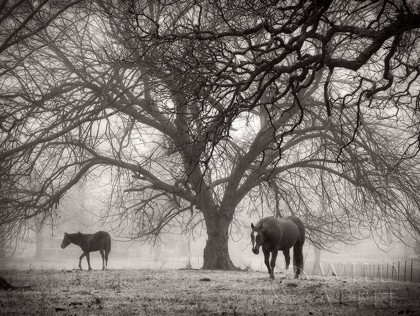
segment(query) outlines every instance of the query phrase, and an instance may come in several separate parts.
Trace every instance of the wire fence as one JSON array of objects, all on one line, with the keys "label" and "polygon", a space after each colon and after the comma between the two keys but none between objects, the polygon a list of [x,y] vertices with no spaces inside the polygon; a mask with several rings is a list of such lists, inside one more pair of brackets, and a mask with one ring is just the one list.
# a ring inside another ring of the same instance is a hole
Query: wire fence
[{"label": "wire fence", "polygon": [[314,266],[312,274],[328,276],[330,275],[350,277],[363,277],[375,280],[390,280],[416,283],[420,283],[420,259],[410,259],[391,262],[369,263],[321,263]]}]

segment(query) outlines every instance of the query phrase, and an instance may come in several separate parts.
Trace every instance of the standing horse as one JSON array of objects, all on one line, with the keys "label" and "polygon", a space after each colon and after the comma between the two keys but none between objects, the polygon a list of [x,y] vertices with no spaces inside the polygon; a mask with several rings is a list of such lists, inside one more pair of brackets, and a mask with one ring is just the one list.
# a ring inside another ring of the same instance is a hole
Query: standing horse
[{"label": "standing horse", "polygon": [[62,249],[66,248],[70,243],[80,246],[83,252],[79,259],[79,267],[82,271],[81,260],[86,256],[87,261],[89,270],[92,270],[90,263],[90,252],[99,250],[102,257],[103,269],[104,270],[106,269],[108,260],[108,256],[111,250],[111,238],[108,232],[100,231],[94,234],[83,234],[79,232],[77,233],[69,234],[65,233],[61,246]]},{"label": "standing horse", "polygon": [[[264,261],[270,275],[270,279],[274,279],[274,269],[276,262],[277,255],[279,250],[283,251],[286,263],[286,269],[288,269],[290,262],[290,256],[289,251],[293,246],[293,263],[295,271],[295,278],[297,278],[303,269],[303,246],[305,239],[305,231],[303,223],[297,216],[287,216],[289,217],[279,219],[272,217],[266,217],[260,220],[255,226],[251,223],[252,233],[251,232],[252,250],[255,254],[258,254],[261,245],[264,255]],[[270,265],[269,262],[270,251],[272,255]],[[258,234],[254,237],[255,232]]]}]

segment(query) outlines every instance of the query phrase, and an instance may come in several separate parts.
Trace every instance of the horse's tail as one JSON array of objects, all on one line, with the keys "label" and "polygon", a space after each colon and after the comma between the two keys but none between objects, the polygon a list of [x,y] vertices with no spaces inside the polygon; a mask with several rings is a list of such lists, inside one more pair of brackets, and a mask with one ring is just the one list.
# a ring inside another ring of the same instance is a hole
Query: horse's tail
[{"label": "horse's tail", "polygon": [[293,264],[295,272],[297,275],[301,272],[303,272],[304,267],[303,246],[303,245],[305,241],[305,230],[303,222],[298,218],[294,216],[290,217],[297,226],[299,230],[299,236],[297,241],[293,248]]},{"label": "horse's tail", "polygon": [[107,234],[106,239],[106,244],[105,251],[108,256],[111,250],[111,238],[109,234]]}]

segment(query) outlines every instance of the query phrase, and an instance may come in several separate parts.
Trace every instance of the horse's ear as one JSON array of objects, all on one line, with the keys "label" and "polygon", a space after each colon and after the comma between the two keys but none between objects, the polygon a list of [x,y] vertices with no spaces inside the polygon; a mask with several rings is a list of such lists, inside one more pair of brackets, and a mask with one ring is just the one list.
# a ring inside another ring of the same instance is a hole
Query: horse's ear
[{"label": "horse's ear", "polygon": [[254,226],[252,222],[251,224],[251,228],[254,229]]},{"label": "horse's ear", "polygon": [[65,236],[67,236],[69,234],[65,232],[64,235]]}]

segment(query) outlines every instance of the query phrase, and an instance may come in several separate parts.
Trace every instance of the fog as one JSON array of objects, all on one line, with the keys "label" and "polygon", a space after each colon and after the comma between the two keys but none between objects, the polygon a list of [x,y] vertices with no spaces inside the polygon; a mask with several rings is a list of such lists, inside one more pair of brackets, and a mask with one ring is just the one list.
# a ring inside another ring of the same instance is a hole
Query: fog
[{"label": "fog", "polygon": [[[201,236],[192,239],[186,235],[176,234],[166,235],[157,241],[141,242],[125,241],[113,236],[112,246],[108,264],[108,269],[172,269],[189,268],[200,269],[203,263],[203,251],[206,241],[206,235],[204,230]],[[82,252],[78,246],[70,245],[64,249],[60,248],[62,236],[47,237],[44,230],[44,239],[42,247],[42,254],[39,259],[35,259],[36,251],[36,242],[31,240],[26,244],[22,244],[12,252],[6,251],[6,258],[0,261],[0,268],[33,269],[50,269],[69,270],[78,268],[78,259]],[[321,250],[320,262],[325,268],[332,264],[337,267],[343,264],[350,264],[395,263],[418,258],[414,250],[400,242],[388,247],[383,246],[379,248],[373,239],[366,239],[355,245],[336,244],[327,250]],[[263,254],[256,255],[252,253],[249,238],[251,228],[243,228],[240,233],[234,236],[235,241],[231,240],[229,244],[229,250],[231,258],[236,267],[245,270],[249,269],[266,272],[266,268],[263,262]],[[313,273],[313,268],[315,254],[313,246],[306,242],[303,253],[305,258],[305,272],[309,274]],[[94,270],[100,269],[102,265],[100,252],[91,252],[91,265]],[[277,258],[277,271],[284,269],[284,258],[280,252]],[[82,233],[93,233],[102,228],[94,225],[83,228]],[[85,257],[82,261],[82,267],[87,270],[87,263]],[[83,222],[74,217],[74,223]]]},{"label": "fog", "polygon": [[[192,234],[182,234],[175,229],[172,233],[162,235],[156,240],[149,240],[137,241],[129,240],[112,229],[110,225],[104,225],[100,218],[102,210],[106,208],[106,204],[108,192],[106,178],[99,182],[89,182],[79,186],[68,193],[60,204],[58,211],[59,216],[54,225],[45,224],[41,233],[41,238],[37,237],[33,231],[29,232],[27,239],[13,244],[18,246],[4,249],[5,258],[0,259],[0,269],[52,269],[65,270],[78,269],[78,261],[82,251],[78,246],[70,245],[62,250],[60,246],[65,232],[70,233],[80,232],[85,233],[94,233],[100,230],[108,231],[112,238],[112,246],[108,264],[108,269],[174,269],[189,268],[198,269],[202,267],[203,261],[203,252],[206,242],[206,233],[205,228]],[[354,265],[358,267],[367,264],[396,264],[414,260],[415,266],[419,266],[420,275],[420,260],[414,249],[400,242],[395,242],[388,245],[378,245],[374,239],[370,238],[353,245],[348,245],[341,243],[325,246],[326,250],[322,250],[320,256],[321,271],[314,266],[315,255],[314,246],[307,240],[304,245],[305,273],[310,274],[314,272],[328,274],[333,266],[340,271],[344,265]],[[252,253],[250,244],[251,222],[256,223],[259,219],[257,215],[237,214],[242,226],[237,227],[229,243],[229,251],[231,259],[235,266],[243,270],[250,270],[266,272],[262,251],[258,256]],[[100,252],[91,252],[91,265],[94,270],[99,270],[102,266]],[[285,264],[283,254],[278,254],[276,271],[281,271]],[[87,262],[85,257],[82,261],[82,268],[87,270]]]}]

